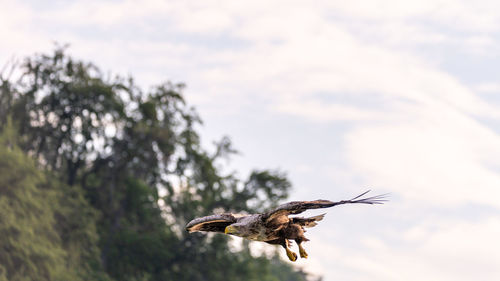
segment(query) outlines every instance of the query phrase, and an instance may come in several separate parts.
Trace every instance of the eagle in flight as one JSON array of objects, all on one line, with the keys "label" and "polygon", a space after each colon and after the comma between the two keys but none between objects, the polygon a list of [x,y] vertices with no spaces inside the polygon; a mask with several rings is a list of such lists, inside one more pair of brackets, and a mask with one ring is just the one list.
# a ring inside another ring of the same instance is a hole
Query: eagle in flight
[{"label": "eagle in flight", "polygon": [[345,200],[334,202],[327,200],[303,201],[295,201],[283,204],[268,212],[259,214],[238,214],[226,213],[213,215],[194,219],[186,225],[186,230],[190,232],[204,231],[209,232],[218,232],[237,236],[255,241],[260,241],[272,244],[283,246],[290,261],[297,261],[297,254],[290,250],[290,240],[295,240],[299,248],[299,253],[302,259],[308,256],[301,243],[309,240],[304,235],[304,227],[312,227],[318,224],[316,222],[322,220],[325,214],[311,217],[289,217],[289,215],[299,214],[309,209],[329,208],[337,205],[354,203],[371,204],[381,204],[386,201],[386,194],[365,198],[361,198],[370,191],[369,190],[349,200]]}]

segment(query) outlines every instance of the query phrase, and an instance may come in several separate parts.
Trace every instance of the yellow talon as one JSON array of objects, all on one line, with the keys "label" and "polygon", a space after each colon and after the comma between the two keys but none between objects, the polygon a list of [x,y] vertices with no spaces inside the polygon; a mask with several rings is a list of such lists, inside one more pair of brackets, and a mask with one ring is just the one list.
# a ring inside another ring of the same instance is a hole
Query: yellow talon
[{"label": "yellow talon", "polygon": [[286,251],[286,253],[288,257],[291,260],[289,261],[293,261],[293,262],[297,260],[297,254],[287,248]]},{"label": "yellow talon", "polygon": [[305,250],[305,249],[301,247],[303,246],[299,246],[299,253],[301,258],[307,258],[308,256],[308,255]]}]

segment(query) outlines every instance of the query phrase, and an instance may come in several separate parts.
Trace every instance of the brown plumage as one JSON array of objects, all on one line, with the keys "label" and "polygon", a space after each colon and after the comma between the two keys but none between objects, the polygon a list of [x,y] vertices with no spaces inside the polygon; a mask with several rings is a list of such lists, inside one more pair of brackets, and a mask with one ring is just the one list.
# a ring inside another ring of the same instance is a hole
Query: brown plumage
[{"label": "brown plumage", "polygon": [[325,214],[307,218],[303,217],[289,217],[289,215],[299,214],[309,209],[329,208],[337,205],[354,203],[371,204],[381,204],[385,201],[385,195],[381,195],[365,198],[360,198],[369,192],[369,190],[352,199],[335,202],[327,200],[303,201],[295,201],[283,204],[272,210],[266,213],[245,215],[227,213],[203,217],[194,219],[186,225],[186,230],[190,232],[200,231],[217,232],[234,235],[251,240],[264,242],[283,246],[289,259],[294,262],[297,259],[297,255],[289,249],[290,244],[290,240],[294,240],[297,244],[299,248],[299,253],[302,258],[307,258],[307,254],[300,243],[310,240],[304,236],[304,228],[316,226],[317,222],[323,219]]}]

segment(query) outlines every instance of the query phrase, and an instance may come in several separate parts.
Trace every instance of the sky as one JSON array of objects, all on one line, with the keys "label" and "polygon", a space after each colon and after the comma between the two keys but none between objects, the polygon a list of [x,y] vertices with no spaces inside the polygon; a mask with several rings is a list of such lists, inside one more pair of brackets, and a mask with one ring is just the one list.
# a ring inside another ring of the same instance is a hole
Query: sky
[{"label": "sky", "polygon": [[413,1],[390,0],[310,1],[163,1],[159,0],[127,1],[62,1],[0,0],[0,64],[39,52],[51,52],[55,42],[70,44],[69,54],[93,62],[105,71],[134,76],[139,84],[148,87],[168,80],[188,84],[184,94],[188,102],[196,107],[204,122],[201,132],[206,148],[223,136],[230,136],[240,153],[226,165],[245,177],[254,168],[278,169],[287,173],[294,186],[290,200],[348,199],[368,189],[374,194],[390,192],[390,202],[382,206],[348,205],[328,209],[326,219],[306,233],[311,242],[304,243],[310,258],[297,260],[296,266],[323,276],[325,281],[500,280],[500,116],[500,1],[427,0]]}]

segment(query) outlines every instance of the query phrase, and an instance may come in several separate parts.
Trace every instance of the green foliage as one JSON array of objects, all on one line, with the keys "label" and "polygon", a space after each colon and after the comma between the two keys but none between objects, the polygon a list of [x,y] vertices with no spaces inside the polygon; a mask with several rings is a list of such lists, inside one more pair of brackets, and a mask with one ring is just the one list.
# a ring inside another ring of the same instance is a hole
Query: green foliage
[{"label": "green foliage", "polygon": [[[3,267],[2,274],[9,280],[36,280],[37,275],[40,280],[48,280],[61,279],[63,272],[61,266],[64,262],[63,251],[59,244],[57,233],[51,227],[54,223],[52,215],[44,203],[48,203],[53,200],[51,194],[41,192],[37,187],[43,180],[42,176],[36,169],[31,160],[24,156],[20,150],[12,146],[12,139],[2,139],[3,145],[0,146],[0,190],[1,194],[0,201],[0,226],[1,240],[0,263]],[[6,141],[8,141],[11,148],[7,148]]]},{"label": "green foliage", "polygon": [[[181,93],[185,85],[164,83],[144,93],[131,79],[105,78],[95,65],[74,60],[59,49],[51,55],[38,55],[27,59],[22,67],[23,75],[16,84],[2,78],[0,102],[0,127],[4,132],[2,168],[0,187],[13,186],[0,191],[10,195],[0,197],[0,210],[5,211],[1,232],[7,234],[0,241],[19,250],[0,253],[0,278],[11,279],[17,272],[34,274],[42,272],[48,280],[145,280],[305,280],[305,275],[276,257],[251,256],[248,242],[238,251],[228,245],[229,237],[221,235],[187,234],[184,230],[185,223],[195,217],[223,211],[261,211],[286,198],[291,185],[283,173],[274,171],[254,171],[247,180],[241,180],[234,174],[222,172],[220,161],[237,152],[227,137],[216,143],[215,152],[211,153],[201,147],[200,137],[194,128],[202,122],[195,111],[187,105]],[[20,137],[14,138],[8,116],[12,117]],[[14,233],[25,235],[22,241],[8,229],[16,229]],[[35,161],[28,159],[26,154],[32,156]]]},{"label": "green foliage", "polygon": [[[90,277],[105,277],[104,272],[98,273],[99,268],[90,266],[92,259],[98,258],[97,239],[93,212],[83,198],[76,188],[71,189],[53,180],[48,180],[35,166],[32,159],[25,155],[16,145],[16,137],[9,121],[3,131],[0,138],[0,262],[0,280],[86,280]],[[73,221],[79,218],[83,221]]]}]

